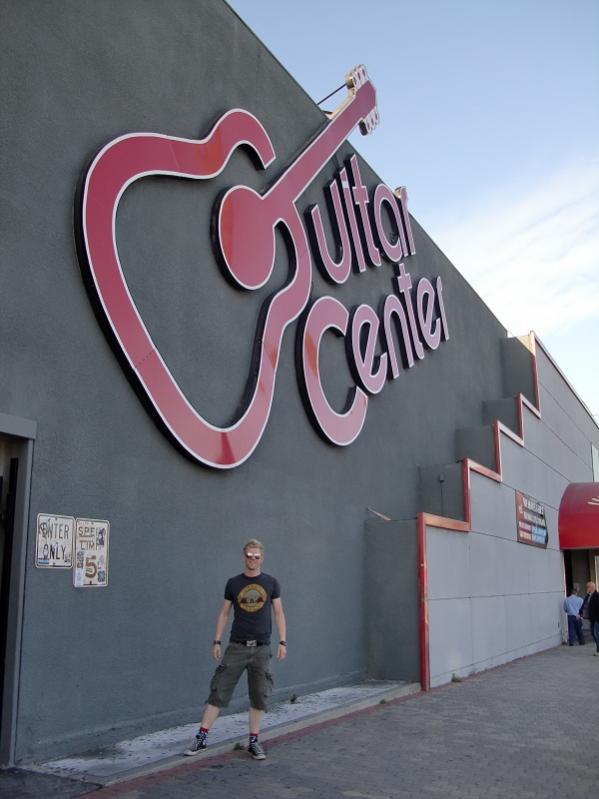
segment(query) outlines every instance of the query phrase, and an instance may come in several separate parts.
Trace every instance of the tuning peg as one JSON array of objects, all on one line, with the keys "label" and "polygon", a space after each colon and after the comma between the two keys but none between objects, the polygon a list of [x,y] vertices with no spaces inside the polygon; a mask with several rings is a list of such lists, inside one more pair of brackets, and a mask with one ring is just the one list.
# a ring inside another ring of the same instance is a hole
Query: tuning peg
[{"label": "tuning peg", "polygon": [[378,111],[375,107],[364,119],[360,121],[359,125],[362,135],[367,135],[371,133],[379,123],[379,116]]},{"label": "tuning peg", "polygon": [[356,90],[365,83],[368,81],[368,75],[364,65],[358,65],[349,72],[346,77],[346,85],[348,89],[352,88]]}]

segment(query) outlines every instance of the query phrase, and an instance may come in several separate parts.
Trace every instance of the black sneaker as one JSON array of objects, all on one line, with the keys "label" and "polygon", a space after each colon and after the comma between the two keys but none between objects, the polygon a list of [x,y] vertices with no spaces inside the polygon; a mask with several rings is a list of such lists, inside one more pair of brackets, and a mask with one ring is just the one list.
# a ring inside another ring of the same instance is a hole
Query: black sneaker
[{"label": "black sneaker", "polygon": [[266,759],[266,754],[261,744],[257,741],[250,742],[247,750],[253,759],[258,760],[262,760]]},{"label": "black sneaker", "polygon": [[207,748],[207,740],[206,742],[207,734],[205,733],[198,733],[195,737],[194,741],[190,747],[182,753],[186,756],[193,756],[198,754]]}]

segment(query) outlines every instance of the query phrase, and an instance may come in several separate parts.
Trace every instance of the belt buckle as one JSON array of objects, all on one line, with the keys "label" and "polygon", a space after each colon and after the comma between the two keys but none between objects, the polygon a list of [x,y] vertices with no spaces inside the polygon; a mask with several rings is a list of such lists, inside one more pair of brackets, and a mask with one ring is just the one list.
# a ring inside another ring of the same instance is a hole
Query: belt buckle
[{"label": "belt buckle", "polygon": [[257,645],[257,640],[247,640],[246,643],[246,647],[256,647]]}]

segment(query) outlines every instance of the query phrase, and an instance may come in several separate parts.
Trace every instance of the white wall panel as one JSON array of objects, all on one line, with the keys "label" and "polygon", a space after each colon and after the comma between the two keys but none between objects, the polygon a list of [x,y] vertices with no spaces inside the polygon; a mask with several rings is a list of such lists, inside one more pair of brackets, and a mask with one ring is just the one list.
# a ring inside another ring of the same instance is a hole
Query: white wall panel
[{"label": "white wall panel", "polygon": [[531,548],[519,543],[513,539],[510,541],[503,540],[498,548],[498,557],[504,570],[502,577],[503,592],[506,596],[528,594],[529,588],[529,580],[528,575],[529,569],[525,551]]},{"label": "white wall panel", "polygon": [[533,628],[530,603],[528,594],[506,596],[504,608],[505,612],[506,648],[506,653],[516,653],[528,646],[533,639],[532,634]]},{"label": "white wall panel", "polygon": [[472,533],[468,536],[470,548],[470,563],[471,567],[468,584],[469,588],[469,595],[475,597],[496,595],[502,591],[502,574],[497,562],[497,545],[498,539],[490,535],[483,535],[479,533]]},{"label": "white wall panel", "polygon": [[576,480],[577,476],[566,478],[554,469],[549,468],[529,451],[504,438],[504,444],[502,448],[502,460],[503,476],[505,484],[532,496],[545,504],[558,508],[560,499],[568,483],[572,480]]},{"label": "white wall panel", "polygon": [[489,661],[493,663],[501,662],[507,648],[506,635],[505,602],[503,596],[473,598],[471,611],[472,621],[473,666],[476,671],[478,665]]},{"label": "white wall panel", "polygon": [[427,537],[428,600],[443,598],[459,598],[469,595],[470,558],[469,553],[469,535],[464,533],[433,529],[429,528]]},{"label": "white wall panel", "polygon": [[431,685],[437,685],[450,681],[453,674],[463,676],[470,673],[472,660],[472,638],[471,605],[470,599],[447,599],[434,601],[429,604],[430,649],[429,649]]},{"label": "white wall panel", "polygon": [[575,440],[576,436],[567,430],[567,420],[571,421],[573,426],[586,436],[590,436],[595,441],[599,441],[599,430],[589,414],[581,403],[575,401],[575,395],[541,348],[537,348],[537,365],[539,372],[539,381],[541,396],[541,410],[546,424],[552,429],[558,430],[566,440]]},{"label": "white wall panel", "polygon": [[551,639],[559,634],[560,630],[560,616],[562,612],[561,608],[563,601],[563,595],[560,591],[540,594],[531,594],[530,599],[531,613],[531,617],[533,628],[533,640],[540,642]]},{"label": "white wall panel", "polygon": [[589,449],[588,438],[584,437],[575,425],[569,421],[565,429],[556,430],[549,427],[544,408],[541,420],[531,416],[528,425],[525,420],[525,433],[524,437],[526,449],[546,464],[552,464],[570,480],[581,479],[589,472]]},{"label": "white wall panel", "polygon": [[514,538],[515,532],[515,501],[513,489],[505,483],[500,483],[476,473],[471,473],[472,492],[471,509],[471,520],[472,530],[507,538]]}]

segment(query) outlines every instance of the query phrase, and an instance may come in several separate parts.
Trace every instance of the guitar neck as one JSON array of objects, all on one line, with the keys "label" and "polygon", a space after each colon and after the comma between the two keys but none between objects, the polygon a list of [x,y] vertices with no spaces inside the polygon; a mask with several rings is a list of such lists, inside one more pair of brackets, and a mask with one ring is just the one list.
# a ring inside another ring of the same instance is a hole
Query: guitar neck
[{"label": "guitar neck", "polygon": [[370,81],[366,81],[356,92],[354,96],[344,108],[330,121],[326,127],[287,170],[264,196],[264,200],[269,200],[277,203],[294,202],[314,179],[360,121],[366,118],[376,107],[376,92]]}]

